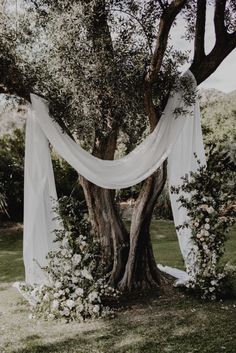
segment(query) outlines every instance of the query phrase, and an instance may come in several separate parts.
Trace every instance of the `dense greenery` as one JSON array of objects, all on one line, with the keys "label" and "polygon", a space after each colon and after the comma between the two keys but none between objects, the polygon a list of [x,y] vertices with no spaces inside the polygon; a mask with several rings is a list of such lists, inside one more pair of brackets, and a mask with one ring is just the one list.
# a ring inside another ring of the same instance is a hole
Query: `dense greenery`
[{"label": "dense greenery", "polygon": [[[3,135],[0,139],[0,195],[2,195],[2,201],[0,209],[0,219],[9,219],[12,221],[23,221],[23,198],[24,176],[24,130],[20,129],[16,129],[11,133]],[[79,199],[83,199],[83,195],[77,183],[77,173],[64,161],[58,158],[56,154],[52,152],[52,157],[53,165],[57,187],[58,197],[69,195],[72,193],[76,195]]]}]

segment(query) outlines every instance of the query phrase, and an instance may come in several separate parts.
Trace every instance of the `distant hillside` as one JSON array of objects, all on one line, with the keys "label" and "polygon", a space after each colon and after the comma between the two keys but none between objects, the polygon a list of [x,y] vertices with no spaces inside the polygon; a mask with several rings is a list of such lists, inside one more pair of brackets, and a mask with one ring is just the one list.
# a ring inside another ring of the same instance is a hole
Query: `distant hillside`
[{"label": "distant hillside", "polygon": [[213,89],[206,90],[200,90],[201,99],[200,100],[202,119],[202,124],[205,131],[205,136],[208,132],[208,138],[211,134],[213,139],[222,139],[232,143],[236,143],[236,90],[231,92],[227,94]]},{"label": "distant hillside", "polygon": [[230,114],[234,111],[236,110],[236,90],[229,93],[225,93],[217,90],[215,89],[209,89],[203,90],[199,90],[200,98],[200,102],[202,110],[202,113],[212,117],[216,114],[224,114],[222,115]]}]

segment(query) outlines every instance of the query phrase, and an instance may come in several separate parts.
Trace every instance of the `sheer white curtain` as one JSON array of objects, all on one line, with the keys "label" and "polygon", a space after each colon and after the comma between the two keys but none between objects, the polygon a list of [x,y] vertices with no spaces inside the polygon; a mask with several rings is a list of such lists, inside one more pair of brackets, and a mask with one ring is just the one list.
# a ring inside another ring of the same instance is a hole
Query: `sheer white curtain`
[{"label": "sheer white curtain", "polygon": [[[173,92],[170,97],[160,120],[155,130],[136,148],[128,155],[118,160],[111,161],[98,159],[83,149],[70,138],[67,134],[62,132],[60,126],[50,118],[46,101],[35,95],[31,95],[32,107],[27,122],[25,165],[25,198],[24,221],[24,258],[26,277],[26,283],[43,283],[45,279],[40,267],[46,265],[46,255],[53,246],[53,230],[58,227],[58,222],[54,219],[53,202],[56,198],[56,192],[49,147],[49,141],[60,156],[64,158],[77,172],[96,185],[110,189],[118,189],[128,187],[140,182],[152,174],[164,161],[168,156],[168,171],[170,183],[177,185],[181,180],[181,176],[196,168],[193,152],[197,153],[198,157],[205,163],[204,151],[203,147],[198,103],[185,105],[181,92]],[[192,246],[190,238],[191,234],[179,234],[179,243],[185,261],[187,261],[188,255]],[[186,218],[186,214],[178,205],[175,197],[171,194],[172,207],[176,226]],[[197,83],[189,70],[186,74],[191,80],[195,88]],[[183,112],[176,117],[176,110]]]}]

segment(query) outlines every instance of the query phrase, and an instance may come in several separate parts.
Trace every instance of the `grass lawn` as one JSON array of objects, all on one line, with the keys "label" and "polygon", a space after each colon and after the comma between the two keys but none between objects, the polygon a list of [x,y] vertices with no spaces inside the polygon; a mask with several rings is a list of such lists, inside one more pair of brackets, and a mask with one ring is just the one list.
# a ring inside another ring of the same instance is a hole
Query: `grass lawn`
[{"label": "grass lawn", "polygon": [[[23,279],[22,246],[22,230],[16,227],[8,230],[0,230],[0,353],[121,353],[163,353],[167,352],[180,353],[236,353],[236,299],[230,299],[223,302],[203,302],[187,296],[176,290],[167,295],[152,299],[144,298],[141,303],[133,302],[119,311],[114,319],[100,320],[91,322],[66,324],[55,322],[33,321],[28,319],[29,309],[25,302],[10,284],[16,280]],[[157,262],[168,265],[181,267],[182,263],[172,221],[154,221],[152,225],[152,236]],[[234,228],[227,245],[225,260],[236,266],[236,228]]]}]

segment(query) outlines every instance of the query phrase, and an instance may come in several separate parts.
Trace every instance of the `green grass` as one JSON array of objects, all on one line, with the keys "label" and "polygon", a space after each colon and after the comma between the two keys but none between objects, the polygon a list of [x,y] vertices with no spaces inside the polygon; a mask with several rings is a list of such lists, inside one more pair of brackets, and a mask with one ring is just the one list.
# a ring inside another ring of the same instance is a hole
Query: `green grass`
[{"label": "green grass", "polygon": [[0,229],[0,282],[8,282],[15,281],[23,279],[24,275],[23,258],[22,250],[23,246],[23,238],[22,229],[18,227],[8,229]]},{"label": "green grass", "polygon": [[[8,283],[23,278],[22,247],[22,230],[12,229],[8,231],[0,231],[0,353],[160,353],[170,352],[175,353],[236,353],[236,300],[232,299],[221,302],[204,302],[187,296],[176,289],[169,293],[158,298],[145,298],[140,302],[133,302],[128,306],[122,308],[116,315],[114,319],[98,320],[91,322],[65,324],[58,322],[33,321],[28,319],[29,310],[27,305],[13,287]],[[174,228],[173,223],[166,221],[154,221],[152,225],[152,238],[156,256],[158,263],[181,267],[182,263]],[[236,264],[236,227],[231,232],[224,259],[234,265]]]}]

